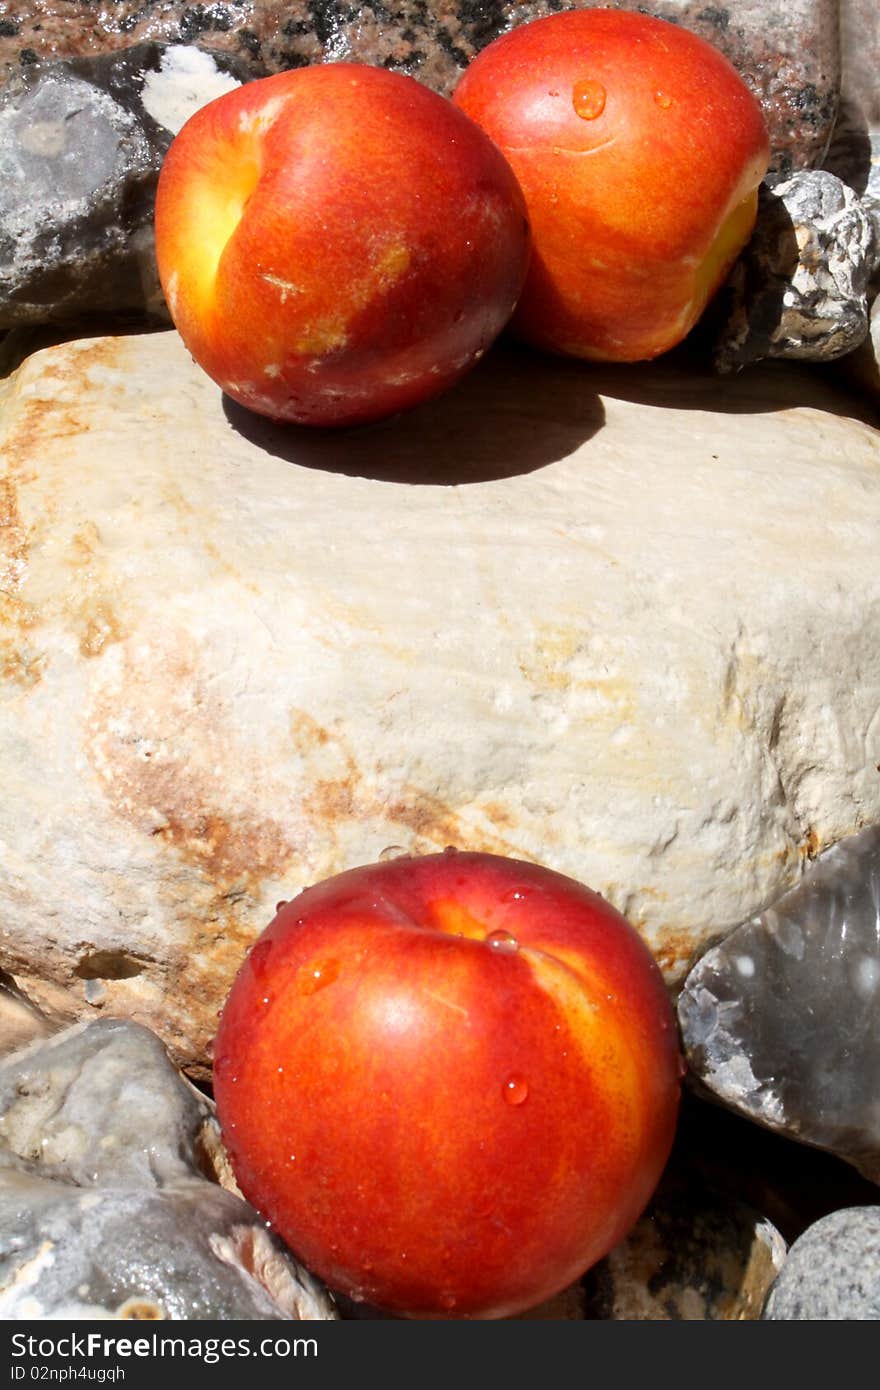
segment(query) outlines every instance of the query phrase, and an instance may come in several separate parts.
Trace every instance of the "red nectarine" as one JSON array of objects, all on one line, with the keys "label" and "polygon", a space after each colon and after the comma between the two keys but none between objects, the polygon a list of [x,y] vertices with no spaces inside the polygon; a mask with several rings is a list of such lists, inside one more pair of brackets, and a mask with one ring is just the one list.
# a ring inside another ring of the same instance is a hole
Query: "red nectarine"
[{"label": "red nectarine", "polygon": [[624,360],[651,358],[677,344],[691,330],[749,237],[756,216],[757,188],[768,166],[769,142],[760,107],[730,63],[708,43],[680,26],[630,11],[583,9],[555,14],[523,25],[499,37],[472,60],[452,100],[483,127],[508,157],[524,192],[533,234],[533,260],[512,326],[521,337],[539,346],[585,358]]},{"label": "red nectarine", "polygon": [[270,417],[310,424],[348,424],[370,420],[407,408],[450,387],[477,360],[509,319],[522,284],[528,256],[528,233],[522,198],[511,169],[487,136],[450,102],[406,76],[343,62],[300,69],[246,84],[196,111],[174,140],[161,169],[154,216],[159,274],[172,318],[196,361],[235,401]]},{"label": "red nectarine", "polygon": [[310,1268],[344,1293],[413,1317],[500,1317],[531,1307],[573,1281],[622,1238],[648,1201],[669,1153],[677,1114],[680,1063],[673,1017],[659,970],[635,930],[600,897],[571,879],[539,866],[486,854],[448,851],[357,868],[315,886],[285,905],[251,950],[232,987],[215,1040],[215,1091],[220,1122],[240,1188]]}]

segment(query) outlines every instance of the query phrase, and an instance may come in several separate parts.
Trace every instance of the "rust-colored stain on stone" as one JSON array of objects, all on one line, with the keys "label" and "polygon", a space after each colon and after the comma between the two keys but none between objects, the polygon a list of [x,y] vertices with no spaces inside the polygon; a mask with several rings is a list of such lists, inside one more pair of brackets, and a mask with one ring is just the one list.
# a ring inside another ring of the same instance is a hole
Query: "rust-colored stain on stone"
[{"label": "rust-colored stain on stone", "polygon": [[[113,340],[100,339],[71,349],[71,344],[42,351],[40,384],[45,395],[25,397],[13,385],[7,408],[11,426],[2,446],[7,473],[0,483],[0,677],[25,689],[36,686],[44,672],[48,656],[33,646],[32,631],[53,617],[68,621],[74,630],[82,656],[98,656],[108,644],[120,640],[121,626],[107,595],[100,593],[95,568],[94,525],[85,525],[71,540],[67,562],[79,578],[59,604],[48,605],[37,614],[21,594],[35,542],[20,517],[18,495],[21,488],[34,480],[34,466],[53,441],[83,435],[90,425],[69,403],[85,396],[91,388],[89,370],[96,366],[106,369],[118,363],[117,347]],[[50,531],[56,520],[57,501],[50,492],[41,502],[41,529]]]},{"label": "rust-colored stain on stone", "polygon": [[50,441],[82,435],[90,431],[89,421],[72,403],[89,398],[94,390],[90,370],[96,366],[104,370],[123,369],[117,339],[101,338],[44,349],[40,355],[40,387],[44,394],[23,396],[17,386],[13,386],[7,404],[12,426],[4,443],[4,454],[10,469],[32,468]]},{"label": "rust-colored stain on stone", "polygon": [[565,690],[571,686],[572,680],[570,668],[577,655],[582,635],[562,626],[544,628],[536,637],[535,645],[529,649],[528,655],[520,658],[519,667],[522,674],[532,685],[548,690]]},{"label": "rust-colored stain on stone", "polygon": [[[86,726],[91,762],[117,815],[168,845],[217,883],[237,883],[242,890],[283,869],[293,851],[279,822],[261,810],[235,766],[237,739],[231,729],[229,709],[214,695],[199,668],[194,640],[179,632],[170,639],[144,633],[125,642],[121,668],[96,687]],[[160,685],[153,677],[160,666],[164,677]],[[242,752],[241,765],[247,767],[248,759]]]},{"label": "rust-colored stain on stone", "polygon": [[70,624],[77,636],[79,653],[86,658],[100,656],[107,647],[122,640],[126,634],[125,626],[114,603],[105,575],[100,532],[95,522],[89,521],[81,525],[69,538],[65,560],[72,579],[61,614],[62,621]]},{"label": "rust-colored stain on stone", "polygon": [[37,684],[41,678],[45,662],[45,656],[37,651],[29,639],[29,634],[36,624],[36,617],[30,606],[21,598],[20,590],[27,571],[29,552],[27,533],[20,516],[15,481],[11,475],[0,480],[0,679],[26,690]]},{"label": "rust-colored stain on stone", "polygon": [[[660,942],[651,944],[652,953],[663,974],[668,978],[679,978],[705,944],[696,930],[677,929],[665,927]],[[643,924],[636,922],[632,924],[639,930]]]},{"label": "rust-colored stain on stone", "polygon": [[124,631],[112,609],[103,602],[99,601],[90,608],[86,608],[81,614],[82,622],[79,641],[79,653],[87,658],[100,655],[108,645],[120,641],[124,635]]},{"label": "rust-colored stain on stone", "polygon": [[801,858],[810,861],[816,858],[822,847],[822,843],[819,834],[814,827],[809,827],[807,832],[803,840],[798,847]]},{"label": "rust-colored stain on stone", "polygon": [[[318,832],[333,837],[344,822],[382,818],[407,829],[416,840],[407,847],[418,853],[449,846],[513,856],[523,853],[516,844],[496,831],[511,827],[511,816],[490,802],[475,809],[471,820],[438,797],[409,783],[395,790],[393,796],[384,792],[378,767],[365,774],[343,736],[321,725],[303,710],[294,710],[290,717],[291,736],[297,753],[308,765],[308,779],[302,795],[302,804]],[[497,828],[491,829],[478,823],[481,818]]]},{"label": "rust-colored stain on stone", "polygon": [[18,508],[16,491],[11,478],[0,479],[0,548],[0,589],[7,593],[18,590],[26,568],[28,551],[25,534]]},{"label": "rust-colored stain on stone", "polygon": [[588,637],[582,625],[569,626],[548,624],[536,631],[534,642],[518,660],[520,673],[539,694],[562,697],[577,693],[579,706],[586,711],[586,717],[612,720],[615,724],[632,722],[637,717],[637,696],[631,682],[589,649]]}]

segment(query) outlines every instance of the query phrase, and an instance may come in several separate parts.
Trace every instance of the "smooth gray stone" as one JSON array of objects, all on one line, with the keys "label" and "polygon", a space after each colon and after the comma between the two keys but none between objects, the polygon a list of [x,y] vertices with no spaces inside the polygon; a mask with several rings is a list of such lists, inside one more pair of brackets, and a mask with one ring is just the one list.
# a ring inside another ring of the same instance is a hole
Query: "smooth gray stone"
[{"label": "smooth gray stone", "polygon": [[0,90],[0,330],[23,325],[63,322],[94,314],[135,314],[166,323],[167,315],[156,272],[152,224],[155,189],[162,160],[181,118],[215,93],[238,83],[228,60],[199,53],[187,64],[185,55],[193,51],[150,42],[110,55],[26,66]]},{"label": "smooth gray stone", "polygon": [[763,1315],[765,1320],[880,1320],[880,1206],[861,1206],[836,1211],[813,1224],[794,1243],[769,1295]]},{"label": "smooth gray stone", "polygon": [[837,844],[819,859],[801,884],[707,952],[691,969],[679,998],[678,1011],[687,1061],[699,1081],[722,1102],[786,1136],[832,1151],[876,1182],[880,1175],[880,827],[875,826]]},{"label": "smooth gray stone", "polygon": [[867,338],[869,316],[868,287],[880,255],[877,232],[870,210],[852,189],[828,171],[811,170],[796,173],[780,184],[761,187],[758,219],[752,239],[738,261],[718,304],[724,316],[715,347],[715,366],[727,373],[762,359],[776,358],[828,362],[851,352]]},{"label": "smooth gray stone", "polygon": [[100,1317],[224,1319],[335,1318],[330,1298],[269,1233],[263,1221],[242,1199],[203,1176],[208,1165],[203,1135],[212,1122],[211,1105],[173,1068],[157,1036],[139,1025],[114,1018],[74,1027],[6,1057],[0,1065],[0,1319]]}]

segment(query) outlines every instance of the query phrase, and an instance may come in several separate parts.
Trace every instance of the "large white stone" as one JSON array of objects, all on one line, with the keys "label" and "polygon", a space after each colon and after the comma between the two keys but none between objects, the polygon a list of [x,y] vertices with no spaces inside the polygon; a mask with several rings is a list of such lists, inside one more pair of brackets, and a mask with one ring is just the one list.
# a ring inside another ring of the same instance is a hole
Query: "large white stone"
[{"label": "large white stone", "polygon": [[754,369],[723,385],[669,366],[600,370],[502,349],[455,392],[409,417],[348,433],[283,430],[229,406],[171,333],[78,341],[35,353],[8,380],[2,405],[2,703],[0,707],[0,964],[50,1016],[127,1013],[156,1028],[186,1064],[205,1065],[216,1014],[243,953],[282,897],[396,845],[420,853],[454,845],[539,860],[591,884],[629,914],[674,982],[697,947],[746,919],[798,879],[805,857],[880,816],[880,434],[852,416],[857,405],[799,368]]}]

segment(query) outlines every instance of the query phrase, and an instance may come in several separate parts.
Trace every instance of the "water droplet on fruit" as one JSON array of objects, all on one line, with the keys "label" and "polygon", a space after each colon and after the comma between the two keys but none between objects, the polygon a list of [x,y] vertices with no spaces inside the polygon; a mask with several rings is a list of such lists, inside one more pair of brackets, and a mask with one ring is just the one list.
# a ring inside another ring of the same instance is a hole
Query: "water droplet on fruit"
[{"label": "water droplet on fruit", "polygon": [[301,994],[310,995],[330,984],[338,977],[340,967],[339,962],[333,959],[320,962],[313,962],[299,971],[296,978],[296,987]]},{"label": "water droplet on fruit", "polygon": [[672,97],[661,91],[656,91],[654,97],[654,99],[657,105],[663,109],[668,109],[672,104]]},{"label": "water droplet on fruit", "polygon": [[385,862],[400,858],[409,857],[408,851],[400,845],[391,845],[382,850],[379,856],[379,862]]},{"label": "water droplet on fruit", "polygon": [[524,900],[529,894],[529,889],[522,887],[516,887],[503,894],[501,901],[506,903],[511,902],[519,902]]},{"label": "water droplet on fruit", "polygon": [[269,959],[273,950],[273,944],[270,940],[261,939],[256,942],[251,949],[248,956],[250,967],[258,978],[265,977],[269,964]]},{"label": "water droplet on fruit", "polygon": [[279,913],[287,904],[288,900],[279,900],[276,904],[276,913]]},{"label": "water droplet on fruit", "polygon": [[512,1075],[505,1082],[503,1088],[503,1095],[508,1104],[519,1106],[527,1099],[529,1092],[529,1086],[525,1078],[519,1075]]},{"label": "water droplet on fruit", "polygon": [[606,99],[606,91],[602,83],[594,79],[582,79],[574,84],[572,95],[572,104],[577,115],[586,120],[596,119],[604,110]]},{"label": "water droplet on fruit", "polygon": [[502,954],[512,954],[517,952],[519,948],[519,943],[516,937],[504,930],[497,930],[490,933],[486,938],[486,943],[495,951]]},{"label": "water droplet on fruit", "polygon": [[441,1307],[450,1311],[456,1308],[458,1301],[456,1296],[449,1293],[441,1294],[439,1301]]}]

